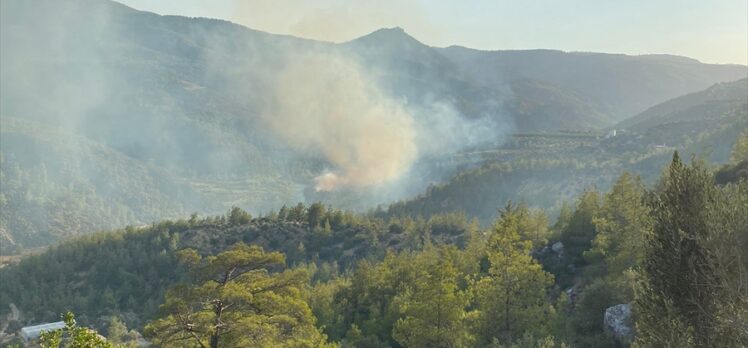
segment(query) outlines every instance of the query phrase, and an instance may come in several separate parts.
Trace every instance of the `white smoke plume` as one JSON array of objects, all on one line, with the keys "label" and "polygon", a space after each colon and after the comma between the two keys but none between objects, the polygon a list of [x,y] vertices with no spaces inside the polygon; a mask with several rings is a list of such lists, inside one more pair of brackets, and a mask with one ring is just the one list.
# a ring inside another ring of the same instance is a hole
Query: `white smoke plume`
[{"label": "white smoke plume", "polygon": [[279,73],[274,85],[275,104],[263,116],[264,121],[280,136],[294,148],[323,156],[334,168],[315,178],[315,190],[320,191],[332,191],[342,187],[364,188],[376,186],[396,179],[405,173],[417,156],[416,135],[413,125],[413,119],[402,103],[383,94],[361,66],[352,59],[334,53],[306,54],[293,58],[293,62]]}]

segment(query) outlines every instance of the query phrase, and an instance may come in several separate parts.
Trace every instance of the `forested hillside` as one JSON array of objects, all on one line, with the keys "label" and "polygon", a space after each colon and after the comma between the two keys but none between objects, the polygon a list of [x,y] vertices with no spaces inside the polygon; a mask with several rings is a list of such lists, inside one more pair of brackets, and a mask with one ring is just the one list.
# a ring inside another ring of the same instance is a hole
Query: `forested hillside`
[{"label": "forested hillside", "polygon": [[141,224],[168,216],[177,217],[204,205],[196,203],[199,195],[188,186],[176,181],[165,172],[132,159],[112,149],[61,129],[18,119],[5,118],[0,133],[0,178],[2,182],[0,221],[0,251],[5,253],[18,249],[43,246],[54,240],[73,236],[78,231],[92,231],[115,228],[129,224]]},{"label": "forested hillside", "polygon": [[[165,221],[151,226],[99,233],[70,240],[39,255],[26,258],[19,264],[4,268],[0,294],[4,311],[11,302],[23,309],[27,320],[54,320],[61,311],[70,309],[84,316],[78,316],[81,321],[93,320],[99,316],[122,312],[129,325],[143,326],[145,319],[153,316],[167,286],[182,279],[186,274],[176,265],[175,252],[185,248],[194,248],[204,255],[216,254],[239,242],[255,245],[283,252],[290,266],[315,263],[333,273],[350,269],[359,259],[379,259],[389,250],[421,249],[425,244],[432,243],[464,245],[471,232],[477,230],[477,224],[469,222],[464,215],[453,214],[434,217],[428,220],[410,218],[383,220],[338,210],[331,210],[318,203],[307,207],[301,204],[289,208],[285,207],[264,217],[254,218],[240,208],[235,208],[225,215],[203,218],[194,215],[188,220]],[[57,292],[58,296],[46,296],[51,292]],[[68,284],[79,284],[73,288]]]},{"label": "forested hillside", "polygon": [[[2,186],[5,207],[0,223],[1,253],[5,254],[54,243],[64,237],[127,224],[142,224],[195,212],[215,214],[236,205],[258,214],[292,202],[318,200],[360,210],[413,195],[473,165],[456,168],[437,167],[428,161],[475,150],[492,149],[506,142],[512,133],[563,130],[579,131],[605,127],[667,99],[703,89],[716,82],[732,81],[747,76],[746,66],[705,64],[682,57],[566,53],[558,51],[480,51],[453,47],[444,49],[427,46],[398,28],[383,29],[341,45],[265,33],[220,20],[155,15],[106,0],[3,0],[0,13],[0,122],[2,133],[3,175],[10,183]],[[387,178],[369,178],[363,187],[348,187],[317,195],[317,180],[331,173],[387,173]],[[396,147],[388,140],[378,147],[391,150],[377,159],[360,154],[374,128],[394,139],[411,139]],[[319,117],[328,110],[344,113],[360,123],[343,124]],[[534,195],[507,191],[507,197],[525,198],[531,205],[546,206],[546,199],[534,203]],[[302,121],[289,122],[289,116],[310,113]],[[380,162],[404,153],[394,164]],[[378,167],[360,171],[357,166],[373,164]],[[311,97],[299,91],[321,91]],[[340,156],[339,148],[354,149]],[[307,100],[320,101],[312,106],[302,102]],[[321,86],[342,86],[333,90]],[[373,163],[358,163],[363,158]]]},{"label": "forested hillside", "polygon": [[[656,105],[637,115],[621,122],[615,127],[630,129],[641,129],[652,128],[675,123],[693,123],[697,122],[704,123],[712,122],[733,109],[745,107],[748,90],[748,78],[735,81],[716,84],[702,91],[681,96]],[[689,126],[695,128],[697,126]]]},{"label": "forested hillside", "polygon": [[496,149],[460,153],[441,160],[444,166],[459,168],[459,173],[442,184],[432,185],[421,195],[390,205],[387,215],[414,214],[425,216],[446,212],[461,211],[478,218],[485,223],[495,218],[495,208],[508,198],[548,209],[554,214],[558,212],[562,202],[580,194],[585,188],[593,186],[607,191],[621,171],[627,171],[639,175],[649,184],[654,183],[673,150],[714,163],[725,163],[736,160],[731,150],[741,133],[748,129],[748,79],[733,82],[717,84],[703,91],[680,97],[656,106],[607,132],[569,132],[516,134],[502,146]]},{"label": "forested hillside", "polygon": [[[403,218],[384,220],[331,209],[319,204],[286,208],[257,219],[237,207],[223,216],[174,221],[77,238],[0,270],[0,303],[6,311],[11,302],[22,311],[22,323],[53,319],[66,310],[74,310],[80,323],[112,331],[113,316],[146,334],[149,340],[168,346],[217,340],[222,345],[329,341],[352,347],[504,346],[551,347],[612,347],[634,343],[644,346],[663,346],[676,339],[679,347],[715,346],[738,347],[748,343],[748,336],[741,331],[748,313],[745,288],[748,211],[748,182],[741,180],[715,185],[713,174],[698,160],[685,165],[676,153],[657,184],[648,189],[638,177],[624,172],[606,194],[587,189],[550,225],[545,213],[520,204],[505,204],[491,228],[483,229],[459,215],[434,216],[430,220]],[[213,326],[214,311],[198,304],[203,296],[213,296],[226,306],[222,326]],[[619,318],[622,324],[609,325],[609,309],[622,305],[635,314]],[[735,147],[733,163],[744,162],[746,133]],[[680,259],[699,261],[694,263],[672,264]],[[179,328],[189,324],[192,334]]]}]

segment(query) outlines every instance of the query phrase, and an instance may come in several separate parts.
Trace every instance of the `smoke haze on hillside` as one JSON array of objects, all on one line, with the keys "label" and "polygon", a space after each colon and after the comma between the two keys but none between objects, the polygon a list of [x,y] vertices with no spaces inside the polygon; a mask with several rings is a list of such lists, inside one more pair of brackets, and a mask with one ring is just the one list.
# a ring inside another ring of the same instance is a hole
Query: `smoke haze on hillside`
[{"label": "smoke haze on hillside", "polygon": [[290,54],[294,58],[273,77],[273,98],[269,108],[260,114],[271,130],[298,151],[310,151],[322,156],[331,166],[314,179],[315,191],[333,191],[339,188],[370,188],[387,184],[402,178],[419,156],[451,153],[463,148],[498,142],[511,128],[511,120],[493,115],[470,120],[459,114],[449,102],[442,100],[433,100],[425,105],[410,104],[403,98],[396,98],[380,86],[372,76],[377,72],[365,68],[350,54],[333,51],[322,52],[312,50]]},{"label": "smoke haze on hillside", "polygon": [[[398,85],[399,91],[381,82],[388,79],[380,67],[365,63],[356,48],[279,37],[257,40],[237,40],[248,32],[210,29],[215,24],[204,20],[185,27],[183,37],[191,40],[160,47],[157,39],[134,37],[128,30],[140,22],[120,15],[128,10],[102,2],[90,7],[86,1],[57,4],[57,12],[43,9],[53,2],[39,2],[39,6],[8,3],[8,14],[17,7],[34,14],[32,32],[14,33],[17,20],[9,20],[4,52],[14,52],[3,63],[4,116],[25,117],[57,125],[102,142],[127,155],[182,175],[247,177],[293,172],[299,158],[318,158],[321,166],[309,166],[310,176],[287,178],[320,191],[334,191],[338,189],[377,190],[380,196],[375,203],[384,203],[422,190],[422,185],[408,185],[408,192],[383,187],[422,174],[411,171],[413,163],[424,156],[447,153],[484,143],[496,143],[513,127],[510,119],[495,114],[466,117],[454,105],[454,101],[435,94],[423,100],[410,100],[403,95],[422,93],[409,85]],[[169,70],[139,63],[133,57],[142,55],[149,60],[169,62]],[[105,182],[104,178],[78,173],[93,182]],[[202,124],[205,113],[216,119],[209,124]],[[54,66],[54,76],[39,67]],[[225,105],[231,105],[230,114],[221,114]],[[204,109],[195,114],[192,103]],[[22,44],[31,37],[35,45]],[[275,149],[271,159],[265,149]],[[189,72],[175,75],[170,69]],[[252,146],[246,146],[242,137],[248,138]],[[259,166],[257,158],[268,162]],[[44,83],[53,76],[55,83]],[[47,91],[34,90],[42,85]],[[80,21],[80,15],[92,21]]]},{"label": "smoke haze on hillside", "polygon": [[413,116],[397,101],[384,95],[373,84],[359,66],[339,55],[301,53],[277,75],[273,88],[274,98],[273,109],[262,113],[264,121],[268,123],[271,129],[298,150],[310,150],[320,153],[333,167],[314,179],[316,191],[331,191],[341,186],[367,187],[385,183],[399,177],[406,171],[419,152],[416,145]]},{"label": "smoke haze on hillside", "polygon": [[[346,43],[336,44],[262,32],[221,20],[157,15],[105,0],[2,0],[0,14],[0,118],[2,170],[6,178],[1,194],[8,200],[2,211],[16,220],[0,217],[0,241],[8,245],[39,246],[63,236],[190,215],[223,213],[235,205],[259,215],[301,201],[319,201],[344,209],[366,210],[426,192],[429,185],[443,183],[454,175],[479,164],[481,151],[463,157],[462,151],[495,149],[513,132],[551,132],[563,129],[582,130],[606,127],[666,99],[703,89],[714,83],[745,77],[746,67],[709,65],[681,57],[641,57],[593,53],[575,54],[545,50],[517,51],[482,51],[456,47],[442,49],[428,46],[399,28],[381,29]],[[327,13],[306,20],[305,32]],[[405,12],[418,12],[418,6],[410,2]],[[37,236],[18,242],[19,236]]]}]

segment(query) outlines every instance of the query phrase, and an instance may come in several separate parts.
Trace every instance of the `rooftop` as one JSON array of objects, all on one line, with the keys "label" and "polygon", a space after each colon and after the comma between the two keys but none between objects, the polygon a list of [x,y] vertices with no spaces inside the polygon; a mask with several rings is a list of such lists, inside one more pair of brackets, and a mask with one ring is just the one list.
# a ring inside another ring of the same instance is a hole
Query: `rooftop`
[{"label": "rooftop", "polygon": [[61,321],[58,322],[48,323],[38,325],[23,327],[21,330],[21,334],[25,340],[38,338],[43,332],[53,331],[65,328],[65,323]]}]

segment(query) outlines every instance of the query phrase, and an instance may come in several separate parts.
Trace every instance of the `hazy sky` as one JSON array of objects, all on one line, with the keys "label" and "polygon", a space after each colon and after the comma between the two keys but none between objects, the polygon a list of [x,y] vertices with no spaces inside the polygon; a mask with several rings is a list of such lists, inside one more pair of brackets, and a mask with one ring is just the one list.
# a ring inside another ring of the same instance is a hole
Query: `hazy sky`
[{"label": "hazy sky", "polygon": [[337,42],[346,41],[383,27],[400,26],[417,39],[431,46],[458,45],[481,49],[517,49],[540,48],[634,54],[665,53],[688,56],[705,62],[748,64],[748,0],[473,0],[451,1],[399,0],[159,0],[121,0],[126,4],[137,9],[159,13],[227,19],[257,30]]}]

